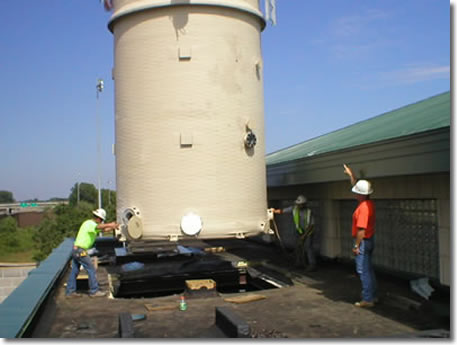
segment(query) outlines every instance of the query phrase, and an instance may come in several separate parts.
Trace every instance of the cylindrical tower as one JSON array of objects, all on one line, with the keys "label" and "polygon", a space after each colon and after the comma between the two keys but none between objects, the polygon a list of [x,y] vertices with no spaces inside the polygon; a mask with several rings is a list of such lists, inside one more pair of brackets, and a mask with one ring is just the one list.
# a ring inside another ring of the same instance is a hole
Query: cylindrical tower
[{"label": "cylindrical tower", "polygon": [[266,25],[257,0],[114,0],[113,14],[108,25],[114,36],[115,128],[115,142],[118,219],[123,223],[122,236],[131,242],[149,240],[175,240],[195,236],[202,239],[249,236],[268,230],[266,191],[264,124],[263,79],[260,33]]}]

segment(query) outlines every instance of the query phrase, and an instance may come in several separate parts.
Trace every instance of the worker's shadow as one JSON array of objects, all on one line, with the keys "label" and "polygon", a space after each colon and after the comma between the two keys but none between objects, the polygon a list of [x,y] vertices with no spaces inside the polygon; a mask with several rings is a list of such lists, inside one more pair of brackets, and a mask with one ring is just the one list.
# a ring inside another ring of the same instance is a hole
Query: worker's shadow
[{"label": "worker's shadow", "polygon": [[[374,307],[369,309],[372,312],[394,321],[413,327],[441,328],[445,328],[448,321],[446,314],[442,317],[438,318],[433,314],[426,311],[428,307],[427,303],[416,296],[410,290],[408,280],[403,279],[383,271],[376,271],[375,268],[378,288],[378,301]],[[323,262],[319,262],[319,268],[317,272],[307,273],[301,273],[303,283],[314,289],[319,290],[318,294],[332,301],[347,303],[347,308],[355,308],[354,303],[361,300],[361,284],[359,276],[356,274],[353,262],[336,260],[328,260]],[[417,301],[417,309],[409,307],[405,301]]]},{"label": "worker's shadow", "polygon": [[175,29],[176,39],[178,41],[180,35],[184,35],[186,33],[185,28],[189,20],[189,16],[188,7],[183,7],[190,4],[190,0],[171,0],[170,4],[173,6],[176,6],[176,10],[172,16],[170,16],[174,29]]},{"label": "worker's shadow", "polygon": [[337,263],[332,260],[320,260],[317,272],[303,273],[304,276],[307,281],[307,285],[320,291],[320,294],[331,300],[341,302],[347,302],[349,303],[360,300],[360,281],[354,269],[353,265]]}]

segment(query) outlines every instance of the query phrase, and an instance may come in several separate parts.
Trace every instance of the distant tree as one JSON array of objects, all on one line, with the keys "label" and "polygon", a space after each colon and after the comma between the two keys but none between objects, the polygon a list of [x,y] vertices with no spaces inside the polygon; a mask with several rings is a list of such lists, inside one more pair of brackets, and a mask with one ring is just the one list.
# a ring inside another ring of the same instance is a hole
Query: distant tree
[{"label": "distant tree", "polygon": [[34,199],[29,199],[22,201],[25,202],[29,203],[33,202],[37,202],[41,201],[37,198],[32,198]]},{"label": "distant tree", "polygon": [[36,260],[40,261],[47,257],[51,252],[55,248],[67,237],[74,238],[76,235],[82,222],[92,217],[92,213],[91,212],[95,207],[91,204],[84,201],[75,206],[67,205],[59,205],[54,208],[52,214],[48,214],[37,229],[34,237],[36,248],[38,251],[34,258]]},{"label": "distant tree", "polygon": [[14,203],[15,201],[14,196],[13,198],[13,193],[8,191],[0,191],[0,203]]},{"label": "distant tree", "polygon": [[33,259],[40,261],[44,260],[48,256],[52,249],[58,246],[62,241],[62,236],[60,235],[54,218],[48,216],[43,219],[38,227],[36,232],[33,237],[36,249],[38,250],[34,256]]},{"label": "distant tree", "polygon": [[83,201],[74,207],[70,207],[69,205],[60,205],[55,208],[56,219],[58,227],[61,229],[65,237],[75,237],[79,229],[82,222],[92,217],[92,212],[94,209],[94,205],[87,202]]},{"label": "distant tree", "polygon": [[19,242],[17,238],[17,223],[15,219],[11,216],[4,217],[0,221],[0,245],[5,248],[10,249],[17,246]]},{"label": "distant tree", "polygon": [[66,201],[69,199],[58,197],[53,197],[48,200],[48,201],[57,202],[62,201]]},{"label": "distant tree", "polygon": [[[77,203],[77,198],[78,186],[76,182],[71,191],[69,198],[69,205],[62,204],[55,207],[46,214],[44,219],[38,227],[34,236],[35,246],[38,251],[34,258],[35,260],[40,261],[46,258],[51,252],[55,248],[67,237],[75,238],[82,222],[92,217],[92,211],[98,207],[98,192],[94,184],[80,183],[79,188],[79,203]],[[102,207],[106,210],[107,214],[106,222],[116,221],[116,191],[102,190]]]},{"label": "distant tree", "polygon": [[102,200],[102,208],[104,208],[105,209],[107,213],[107,217],[106,222],[116,221],[116,192],[111,190],[106,189],[102,189],[102,194],[101,192]]},{"label": "distant tree", "polygon": [[[115,213],[116,211],[116,191],[111,190],[107,189],[101,189],[101,198],[102,206],[107,212],[107,221],[114,221],[116,217]],[[98,191],[93,184],[81,183],[79,187],[79,198],[80,202],[87,202],[93,205],[94,209],[98,208]],[[71,206],[77,205],[77,200],[78,188],[77,183],[71,188],[71,192],[68,199]]]},{"label": "distant tree", "polygon": [[[79,198],[80,202],[83,201],[90,203],[94,205],[97,205],[98,201],[98,192],[96,188],[93,184],[85,183],[80,183],[79,186]],[[74,183],[76,184],[72,187],[71,192],[69,197],[69,201],[70,205],[76,205],[78,200],[78,183]]]},{"label": "distant tree", "polygon": [[114,203],[116,198],[115,192],[107,189],[102,189],[101,192],[102,204],[104,208],[108,205]]}]

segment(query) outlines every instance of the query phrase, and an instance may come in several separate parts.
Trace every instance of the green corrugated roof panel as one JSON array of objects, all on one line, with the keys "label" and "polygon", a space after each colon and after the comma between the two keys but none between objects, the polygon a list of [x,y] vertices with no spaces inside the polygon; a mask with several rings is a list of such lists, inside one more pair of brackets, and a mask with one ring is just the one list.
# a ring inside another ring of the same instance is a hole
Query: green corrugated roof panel
[{"label": "green corrugated roof panel", "polygon": [[383,114],[327,134],[272,153],[266,156],[266,161],[267,165],[271,165],[340,150],[381,141],[420,133],[450,126],[450,92],[446,92],[418,102]]}]

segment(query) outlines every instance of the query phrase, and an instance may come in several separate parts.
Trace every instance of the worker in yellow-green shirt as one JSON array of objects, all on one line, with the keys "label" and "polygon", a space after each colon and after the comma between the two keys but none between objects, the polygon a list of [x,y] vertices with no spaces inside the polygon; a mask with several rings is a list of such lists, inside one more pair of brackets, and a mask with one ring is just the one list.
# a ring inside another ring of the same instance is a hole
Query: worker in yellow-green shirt
[{"label": "worker in yellow-green shirt", "polygon": [[100,291],[96,275],[96,271],[91,259],[87,251],[93,247],[98,233],[101,232],[111,231],[119,227],[119,224],[115,222],[105,224],[106,212],[104,209],[100,208],[93,211],[93,218],[83,222],[79,230],[75,240],[72,252],[72,269],[67,282],[66,291],[66,297],[77,297],[82,296],[76,292],[76,280],[80,270],[81,264],[88,274],[89,288],[89,297],[98,297],[105,296],[106,292]]}]

